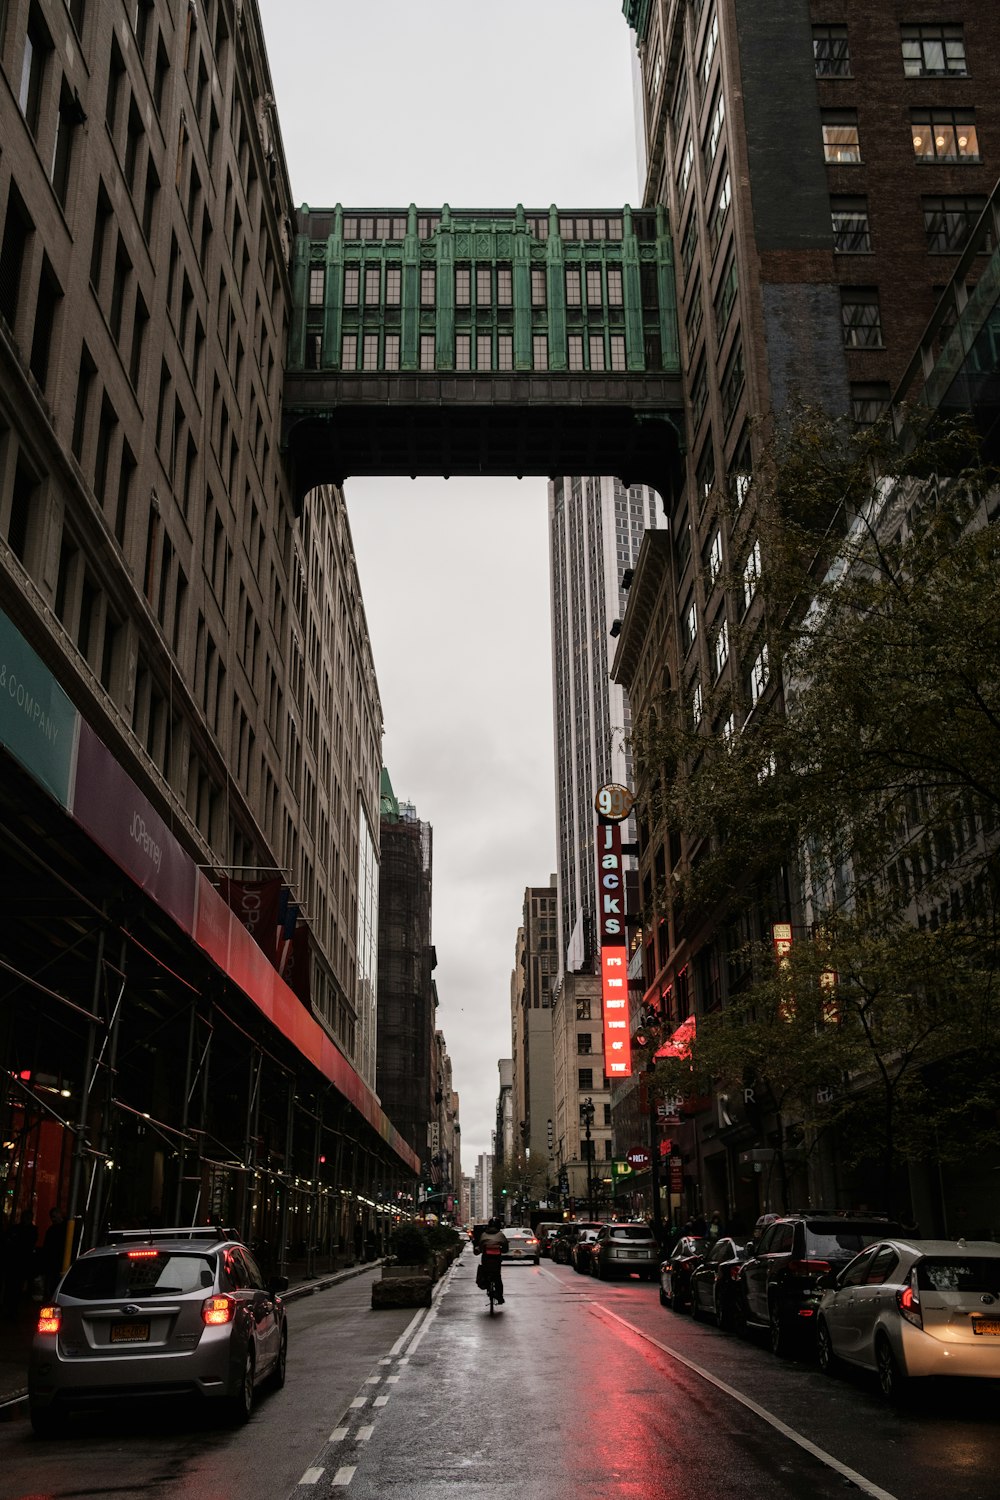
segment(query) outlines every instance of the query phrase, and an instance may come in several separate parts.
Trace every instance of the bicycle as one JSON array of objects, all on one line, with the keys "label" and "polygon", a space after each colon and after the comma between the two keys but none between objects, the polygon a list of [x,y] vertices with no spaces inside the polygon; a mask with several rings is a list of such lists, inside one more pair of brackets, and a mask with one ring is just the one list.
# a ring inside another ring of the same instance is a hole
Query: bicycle
[{"label": "bicycle", "polygon": [[503,1304],[504,1299],[502,1293],[498,1293],[498,1277],[501,1265],[499,1253],[495,1258],[497,1262],[496,1270],[497,1274],[491,1274],[491,1269],[488,1265],[487,1256],[483,1256],[482,1268],[485,1278],[485,1288],[488,1294],[489,1314],[493,1318],[495,1306]]}]

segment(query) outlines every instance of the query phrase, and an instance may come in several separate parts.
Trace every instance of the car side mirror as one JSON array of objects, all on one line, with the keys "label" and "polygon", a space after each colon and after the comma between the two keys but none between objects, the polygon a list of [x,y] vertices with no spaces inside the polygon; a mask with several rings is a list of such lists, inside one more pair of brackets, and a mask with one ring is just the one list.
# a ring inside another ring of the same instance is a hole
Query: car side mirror
[{"label": "car side mirror", "polygon": [[815,1287],[819,1290],[832,1290],[836,1288],[838,1284],[837,1274],[832,1271],[828,1271],[821,1274],[816,1278]]},{"label": "car side mirror", "polygon": [[748,1257],[753,1257],[755,1253],[755,1242],[752,1240],[747,1242],[744,1248],[744,1254]]}]

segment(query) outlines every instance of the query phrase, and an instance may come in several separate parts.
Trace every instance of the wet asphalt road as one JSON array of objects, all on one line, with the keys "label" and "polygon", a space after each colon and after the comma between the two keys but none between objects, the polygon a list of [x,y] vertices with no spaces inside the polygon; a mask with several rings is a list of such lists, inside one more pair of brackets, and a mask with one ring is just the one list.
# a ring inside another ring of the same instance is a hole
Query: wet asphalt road
[{"label": "wet asphalt road", "polygon": [[57,1500],[102,1495],[197,1500],[316,1500],[341,1494],[352,1500],[612,1500],[827,1500],[852,1494],[895,1500],[994,1500],[1000,1486],[1000,1391],[956,1386],[927,1394],[902,1413],[886,1409],[871,1382],[859,1377],[831,1381],[806,1360],[778,1361],[764,1349],[660,1308],[655,1285],[597,1282],[551,1264],[505,1267],[508,1302],[491,1320],[467,1252],[447,1276],[429,1314],[369,1310],[371,1274],[289,1306],[290,1366],[285,1391],[262,1398],[248,1427],[234,1434],[185,1415],[140,1425],[119,1416],[51,1444],[35,1441],[22,1415],[0,1426],[0,1500]]}]

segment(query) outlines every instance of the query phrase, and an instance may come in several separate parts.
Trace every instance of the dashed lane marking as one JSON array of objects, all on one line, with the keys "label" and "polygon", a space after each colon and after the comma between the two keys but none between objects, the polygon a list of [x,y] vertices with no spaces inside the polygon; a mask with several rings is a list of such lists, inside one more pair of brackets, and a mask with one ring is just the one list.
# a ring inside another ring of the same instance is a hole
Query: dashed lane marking
[{"label": "dashed lane marking", "polygon": [[360,1396],[352,1399],[350,1403],[350,1409],[357,1410],[366,1406],[368,1397]]},{"label": "dashed lane marking", "polygon": [[341,1442],[347,1437],[349,1430],[348,1426],[339,1426],[333,1430],[329,1437],[328,1441],[332,1443]]},{"label": "dashed lane marking", "polygon": [[324,1471],[322,1467],[312,1467],[306,1470],[299,1482],[301,1485],[314,1485],[323,1477]]},{"label": "dashed lane marking", "polygon": [[375,1397],[373,1404],[376,1408],[381,1408],[387,1405],[390,1397],[386,1395]]},{"label": "dashed lane marking", "polygon": [[350,1483],[356,1471],[356,1465],[343,1466],[338,1469],[332,1480],[332,1487],[347,1487]]},{"label": "dashed lane marking", "polygon": [[366,1442],[370,1439],[374,1431],[374,1424],[369,1424],[358,1428],[356,1435],[358,1441]]},{"label": "dashed lane marking", "polygon": [[750,1398],[717,1377],[706,1369],[613,1312],[603,1305],[591,1303],[587,1309],[596,1316],[609,1318],[627,1328],[638,1337],[651,1344],[745,1407],[792,1441],[875,1500],[898,1500],[895,1496],[843,1463],[799,1433]]}]

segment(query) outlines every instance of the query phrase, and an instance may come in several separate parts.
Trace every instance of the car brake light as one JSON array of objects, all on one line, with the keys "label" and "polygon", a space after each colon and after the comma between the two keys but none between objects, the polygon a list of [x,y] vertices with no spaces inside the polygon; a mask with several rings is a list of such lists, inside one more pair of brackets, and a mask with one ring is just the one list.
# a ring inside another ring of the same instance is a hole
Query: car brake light
[{"label": "car brake light", "polygon": [[232,1320],[235,1312],[235,1300],[227,1296],[214,1296],[206,1299],[203,1304],[202,1311],[203,1322],[208,1326],[214,1326],[227,1324]]},{"label": "car brake light", "polygon": [[831,1265],[827,1260],[811,1259],[805,1259],[789,1262],[786,1267],[787,1272],[794,1275],[818,1275],[828,1273],[831,1269]]},{"label": "car brake light", "polygon": [[127,1251],[128,1259],[145,1259],[156,1258],[160,1252],[155,1249],[135,1249]]},{"label": "car brake light", "polygon": [[39,1310],[37,1328],[38,1334],[50,1334],[55,1335],[59,1333],[61,1324],[61,1309],[57,1306],[42,1306]]},{"label": "car brake light", "polygon": [[922,1328],[922,1314],[919,1296],[912,1282],[896,1292],[896,1302],[900,1314],[915,1327]]}]

